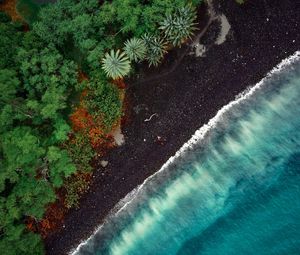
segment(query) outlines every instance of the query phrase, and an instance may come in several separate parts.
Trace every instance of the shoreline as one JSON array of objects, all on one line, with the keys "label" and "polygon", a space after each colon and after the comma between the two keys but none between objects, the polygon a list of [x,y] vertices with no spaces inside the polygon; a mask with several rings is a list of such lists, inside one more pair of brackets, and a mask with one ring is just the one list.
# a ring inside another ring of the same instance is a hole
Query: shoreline
[{"label": "shoreline", "polygon": [[[65,227],[46,239],[46,254],[66,254],[79,245],[80,241],[88,238],[113,207],[131,191],[139,185],[148,177],[156,172],[197,130],[215,116],[218,110],[231,101],[249,86],[253,86],[263,78],[269,71],[283,60],[300,48],[300,36],[298,32],[300,25],[300,21],[296,14],[300,11],[292,1],[268,1],[269,6],[265,10],[265,4],[258,0],[254,0],[243,6],[238,6],[232,1],[217,1],[222,4],[218,9],[223,10],[231,26],[231,32],[223,44],[210,46],[204,58],[198,58],[186,56],[173,72],[157,80],[153,80],[139,84],[131,89],[130,93],[133,109],[139,109],[138,113],[133,112],[131,122],[124,127],[122,131],[125,136],[125,144],[114,150],[105,158],[109,163],[107,167],[94,172],[94,179],[89,193],[81,199],[80,209],[70,211],[65,220]],[[157,135],[166,139],[165,145],[160,145],[155,142]],[[155,113],[159,115],[148,122],[143,121]]]},{"label": "shoreline", "polygon": [[271,70],[264,78],[252,87],[248,89],[241,93],[241,96],[239,96],[234,100],[223,106],[212,119],[211,119],[193,134],[191,138],[185,143],[182,146],[178,151],[167,160],[159,170],[150,176],[146,178],[142,184],[137,187],[118,202],[116,206],[112,210],[105,218],[105,221],[101,225],[97,227],[93,234],[87,239],[80,243],[78,247],[70,252],[70,254],[75,255],[79,251],[81,247],[86,245],[90,240],[92,238],[98,238],[93,235],[97,235],[98,231],[101,233],[101,230],[104,226],[107,221],[108,223],[119,215],[124,210],[128,207],[130,207],[131,203],[136,203],[135,200],[139,200],[139,195],[143,197],[143,187],[147,188],[147,184],[151,185],[151,181],[156,178],[160,178],[159,175],[164,175],[165,170],[170,171],[168,170],[169,166],[176,165],[176,161],[180,161],[181,158],[184,158],[186,152],[187,153],[199,144],[199,142],[203,141],[208,134],[219,124],[222,122],[222,117],[230,112],[232,108],[239,104],[245,100],[249,99],[255,95],[259,91],[264,88],[269,78],[287,69],[296,62],[299,61],[300,55],[300,51],[297,51],[292,55],[285,59],[278,65]]}]

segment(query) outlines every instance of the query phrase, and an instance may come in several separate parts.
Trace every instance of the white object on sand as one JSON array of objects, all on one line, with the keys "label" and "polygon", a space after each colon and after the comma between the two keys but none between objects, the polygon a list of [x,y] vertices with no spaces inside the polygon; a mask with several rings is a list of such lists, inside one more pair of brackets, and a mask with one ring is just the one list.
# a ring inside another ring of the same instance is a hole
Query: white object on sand
[{"label": "white object on sand", "polygon": [[105,168],[108,164],[108,161],[102,160],[100,162],[101,166]]},{"label": "white object on sand", "polygon": [[124,136],[121,131],[121,127],[119,125],[114,131],[112,134],[112,135],[114,138],[115,142],[117,146],[122,146],[120,145],[124,144],[125,141]]},{"label": "white object on sand", "polygon": [[152,114],[149,118],[144,120],[144,122],[148,122],[155,116],[159,116],[157,115],[159,114],[156,113]]},{"label": "white object on sand", "polygon": [[206,49],[205,45],[198,43],[197,43],[193,45],[195,49],[195,53],[196,57],[202,57],[204,54],[206,50]]},{"label": "white object on sand", "polygon": [[218,38],[217,38],[215,43],[218,45],[219,45],[225,42],[226,41],[226,37],[229,32],[231,28],[231,26],[228,21],[227,17],[223,14],[219,16],[219,20],[221,21],[221,30],[219,35]]}]

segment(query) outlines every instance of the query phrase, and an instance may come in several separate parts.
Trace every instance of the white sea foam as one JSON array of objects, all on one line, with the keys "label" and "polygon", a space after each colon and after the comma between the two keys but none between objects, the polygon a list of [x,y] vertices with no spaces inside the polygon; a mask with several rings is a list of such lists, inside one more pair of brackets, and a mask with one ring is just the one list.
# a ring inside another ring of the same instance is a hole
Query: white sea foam
[{"label": "white sea foam", "polygon": [[218,123],[222,122],[222,116],[229,111],[235,106],[239,104],[246,99],[254,95],[257,91],[261,89],[269,78],[273,75],[283,70],[292,64],[300,58],[300,51],[297,51],[291,56],[283,61],[271,71],[258,83],[254,86],[248,89],[244,92],[239,94],[236,99],[223,107],[217,113],[208,123],[204,125],[198,130],[195,133],[188,142],[187,142],[176,152],[174,156],[170,157],[166,163],[155,173],[149,177],[139,186],[131,192],[117,204],[105,221],[102,225],[97,227],[92,235],[86,240],[80,243],[80,244],[76,249],[71,251],[69,254],[76,255],[80,254],[79,252],[80,248],[87,244],[93,237],[97,232],[101,231],[105,222],[109,220],[113,216],[115,217],[125,209],[136,199],[138,199],[139,195],[143,189],[156,176],[167,169],[172,164],[179,158],[185,155],[185,153],[203,140],[212,128],[214,128]]},{"label": "white sea foam", "polygon": [[[116,215],[131,201],[135,198],[140,188],[140,185],[139,185],[125,196],[125,197],[118,202],[115,207],[111,210],[110,215]],[[86,240],[81,242],[77,248],[69,252],[70,255],[77,255],[81,247],[88,243],[98,231],[100,231],[104,224],[102,224],[95,229],[93,234]]]},{"label": "white sea foam", "polygon": [[117,213],[129,202],[135,197],[136,197],[137,194],[140,188],[140,185],[138,186],[124,197],[124,198],[120,200],[114,208],[113,210]]}]

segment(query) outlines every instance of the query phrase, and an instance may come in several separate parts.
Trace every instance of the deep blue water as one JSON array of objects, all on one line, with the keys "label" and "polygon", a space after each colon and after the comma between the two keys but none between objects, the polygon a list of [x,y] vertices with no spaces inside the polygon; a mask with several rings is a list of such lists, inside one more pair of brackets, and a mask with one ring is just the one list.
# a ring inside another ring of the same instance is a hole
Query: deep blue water
[{"label": "deep blue water", "polygon": [[248,254],[261,255],[287,255],[300,254],[300,60],[295,60],[292,64],[266,78],[254,92],[240,100],[219,115],[217,123],[200,139],[194,139],[194,144],[164,166],[163,170],[148,180],[136,193],[132,201],[117,214],[112,214],[104,225],[84,244],[77,250],[76,254],[153,255],[244,255]]}]

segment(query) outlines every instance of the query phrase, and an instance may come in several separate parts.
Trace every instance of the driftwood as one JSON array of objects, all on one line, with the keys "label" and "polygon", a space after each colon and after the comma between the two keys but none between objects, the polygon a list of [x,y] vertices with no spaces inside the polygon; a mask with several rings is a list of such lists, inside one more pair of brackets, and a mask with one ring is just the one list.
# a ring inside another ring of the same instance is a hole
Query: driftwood
[{"label": "driftwood", "polygon": [[152,120],[151,119],[155,116],[159,117],[158,116],[158,115],[159,114],[155,113],[153,114],[148,118],[144,120],[144,122],[148,122]]}]

